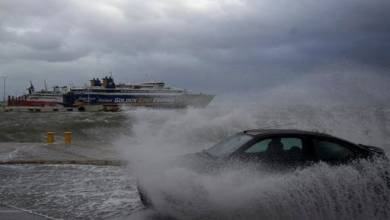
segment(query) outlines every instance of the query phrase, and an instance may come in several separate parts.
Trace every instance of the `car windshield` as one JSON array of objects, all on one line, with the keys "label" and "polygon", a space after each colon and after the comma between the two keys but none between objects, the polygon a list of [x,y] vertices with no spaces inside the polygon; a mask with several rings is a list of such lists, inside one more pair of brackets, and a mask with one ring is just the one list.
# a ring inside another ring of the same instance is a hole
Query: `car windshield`
[{"label": "car windshield", "polygon": [[228,156],[237,150],[244,144],[246,143],[254,137],[244,134],[239,134],[232,136],[221,142],[210,148],[204,151],[208,154],[217,157],[224,157]]}]

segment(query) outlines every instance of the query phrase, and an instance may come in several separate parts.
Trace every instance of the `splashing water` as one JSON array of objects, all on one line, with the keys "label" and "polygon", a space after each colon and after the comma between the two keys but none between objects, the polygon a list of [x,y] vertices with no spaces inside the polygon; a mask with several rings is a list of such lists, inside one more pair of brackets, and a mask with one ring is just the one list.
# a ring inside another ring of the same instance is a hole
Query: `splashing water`
[{"label": "splashing water", "polygon": [[117,141],[116,145],[121,147],[123,157],[128,159],[152,198],[156,208],[160,212],[181,219],[388,219],[390,215],[390,191],[386,177],[390,171],[387,161],[359,161],[352,165],[332,166],[322,163],[306,168],[284,173],[274,173],[245,166],[238,168],[226,169],[216,174],[199,173],[185,168],[172,166],[168,161],[174,156],[186,153],[199,151],[238,131],[253,128],[290,128],[323,131],[355,142],[379,146],[387,151],[390,149],[389,132],[390,112],[388,108],[328,107],[317,109],[313,107],[276,108],[258,107],[214,106],[206,109],[191,109],[179,111],[143,110],[128,112],[134,120],[132,127],[132,135]]},{"label": "splashing water", "polygon": [[[32,155],[54,160],[59,157],[66,159],[82,158],[86,156],[129,160],[129,166],[125,168],[69,165],[65,166],[0,166],[0,201],[12,205],[56,217],[75,219],[108,218],[153,219],[164,218],[149,211],[138,212],[141,205],[136,188],[135,175],[144,183],[159,212],[181,219],[368,219],[389,219],[389,193],[386,178],[389,171],[386,161],[371,162],[362,161],[346,166],[330,166],[323,164],[283,173],[270,172],[257,167],[243,166],[225,168],[218,173],[200,173],[182,166],[174,166],[170,161],[180,155],[200,151],[241,130],[255,128],[290,128],[321,131],[359,143],[383,147],[388,153],[390,149],[390,107],[305,106],[279,107],[247,105],[236,106],[220,104],[201,109],[165,110],[140,109],[118,113],[86,113],[28,114],[6,113],[0,115],[1,159],[31,159]],[[60,133],[70,129],[74,134],[74,146],[52,146],[42,145],[47,129]]]}]

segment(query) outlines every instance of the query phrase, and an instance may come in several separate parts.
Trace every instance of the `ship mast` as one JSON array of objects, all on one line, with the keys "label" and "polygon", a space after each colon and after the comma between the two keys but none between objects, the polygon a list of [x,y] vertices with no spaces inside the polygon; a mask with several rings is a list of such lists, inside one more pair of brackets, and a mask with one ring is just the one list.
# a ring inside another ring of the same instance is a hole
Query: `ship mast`
[{"label": "ship mast", "polygon": [[88,105],[90,105],[90,87],[88,87]]},{"label": "ship mast", "polygon": [[47,81],[45,79],[44,82],[45,91],[48,91],[47,86]]}]

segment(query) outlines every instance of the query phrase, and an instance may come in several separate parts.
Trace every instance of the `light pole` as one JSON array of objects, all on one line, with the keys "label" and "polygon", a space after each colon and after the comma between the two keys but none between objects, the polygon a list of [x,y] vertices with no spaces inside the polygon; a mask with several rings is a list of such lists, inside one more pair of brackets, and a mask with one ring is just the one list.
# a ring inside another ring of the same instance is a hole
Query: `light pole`
[{"label": "light pole", "polygon": [[5,75],[1,75],[0,77],[3,78],[3,107],[5,110],[6,106],[6,82],[7,76]]}]

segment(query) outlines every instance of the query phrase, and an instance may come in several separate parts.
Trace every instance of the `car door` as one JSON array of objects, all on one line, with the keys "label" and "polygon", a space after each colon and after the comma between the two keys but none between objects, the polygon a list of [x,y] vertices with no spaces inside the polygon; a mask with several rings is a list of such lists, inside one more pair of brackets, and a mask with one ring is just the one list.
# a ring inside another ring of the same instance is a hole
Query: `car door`
[{"label": "car door", "polygon": [[241,160],[255,162],[264,162],[270,164],[284,166],[298,166],[302,165],[308,161],[308,158],[311,158],[310,154],[306,147],[307,143],[307,139],[303,136],[295,135],[272,135],[263,137],[257,139],[252,143],[240,150],[239,157]]},{"label": "car door", "polygon": [[352,145],[346,142],[336,139],[321,137],[312,137],[312,143],[313,151],[315,155],[317,160],[320,161],[326,162],[330,164],[341,164],[346,163],[358,157],[358,154]]}]

